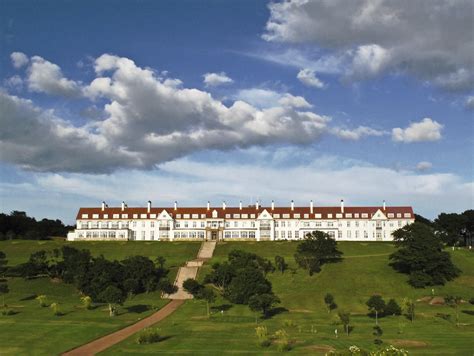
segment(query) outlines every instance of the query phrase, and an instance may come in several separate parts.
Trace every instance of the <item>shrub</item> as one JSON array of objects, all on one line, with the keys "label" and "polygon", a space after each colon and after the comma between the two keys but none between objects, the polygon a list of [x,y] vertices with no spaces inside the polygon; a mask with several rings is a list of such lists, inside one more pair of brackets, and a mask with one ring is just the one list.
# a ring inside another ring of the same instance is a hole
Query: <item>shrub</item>
[{"label": "shrub", "polygon": [[268,336],[268,331],[266,327],[264,326],[259,326],[255,328],[255,330],[259,345],[263,347],[267,347],[271,345],[271,342]]},{"label": "shrub", "polygon": [[59,303],[52,303],[50,306],[50,307],[53,311],[53,314],[56,316],[61,316],[62,314],[60,310],[60,306]]},{"label": "shrub", "polygon": [[4,309],[3,307],[1,314],[4,316],[8,316],[13,315],[16,313],[13,310],[5,307]]},{"label": "shrub", "polygon": [[81,301],[85,308],[88,310],[92,309],[92,298],[89,296],[83,296],[85,297],[81,297]]},{"label": "shrub", "polygon": [[49,306],[47,304],[47,296],[45,295],[40,295],[35,298],[39,303],[39,304],[41,307],[45,307]]},{"label": "shrub", "polygon": [[281,329],[275,332],[276,343],[277,345],[277,350],[281,352],[291,350],[291,346],[289,341],[287,332],[285,330]]},{"label": "shrub", "polygon": [[469,303],[474,305],[474,297],[472,297],[471,299],[470,297]]},{"label": "shrub", "polygon": [[162,339],[159,333],[159,329],[155,328],[144,328],[138,335],[136,339],[137,344],[149,344],[153,343],[160,342]]}]

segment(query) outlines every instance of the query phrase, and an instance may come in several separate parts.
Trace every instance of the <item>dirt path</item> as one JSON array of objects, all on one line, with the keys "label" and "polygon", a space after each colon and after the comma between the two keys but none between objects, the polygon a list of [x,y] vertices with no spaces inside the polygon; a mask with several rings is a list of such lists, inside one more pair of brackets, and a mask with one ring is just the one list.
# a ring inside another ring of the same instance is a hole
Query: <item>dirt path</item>
[{"label": "dirt path", "polygon": [[168,316],[181,306],[184,302],[184,300],[171,300],[168,304],[158,311],[150,316],[134,324],[117,331],[111,334],[107,335],[67,352],[66,352],[61,355],[70,356],[85,356],[94,355],[124,340],[142,329],[150,326],[162,320]]},{"label": "dirt path", "polygon": [[181,306],[185,300],[193,298],[190,294],[183,290],[182,283],[189,278],[195,278],[199,268],[204,262],[212,257],[217,242],[203,242],[200,249],[196,260],[188,261],[185,266],[180,267],[174,284],[178,287],[178,292],[172,295],[165,295],[162,297],[172,300],[160,310],[148,317],[134,324],[117,331],[113,333],[100,338],[64,353],[61,355],[68,356],[85,356],[94,355],[122,341],[141,330],[154,324],[162,320],[168,316]]}]

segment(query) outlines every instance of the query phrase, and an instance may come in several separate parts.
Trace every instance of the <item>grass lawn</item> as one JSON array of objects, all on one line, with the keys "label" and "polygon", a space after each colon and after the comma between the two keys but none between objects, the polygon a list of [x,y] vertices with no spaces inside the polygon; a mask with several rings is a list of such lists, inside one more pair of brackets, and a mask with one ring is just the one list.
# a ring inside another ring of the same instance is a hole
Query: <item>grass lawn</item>
[{"label": "grass lawn", "polygon": [[[346,349],[353,344],[368,349],[374,349],[372,330],[375,321],[367,316],[366,300],[374,293],[382,294],[385,299],[394,298],[400,303],[405,296],[416,300],[432,294],[431,288],[415,289],[406,284],[406,277],[393,271],[388,265],[388,256],[395,248],[389,243],[367,243],[345,242],[339,244],[339,248],[344,252],[344,260],[340,263],[323,266],[323,272],[311,277],[304,271],[296,268],[293,256],[297,243],[287,242],[231,242],[218,244],[214,257],[200,272],[199,279],[205,275],[213,262],[224,260],[231,249],[238,248],[253,252],[273,260],[276,254],[283,256],[291,268],[283,275],[277,272],[269,274],[275,293],[281,298],[283,311],[266,320],[259,320],[260,324],[266,325],[270,334],[280,329],[285,329],[293,342],[292,354],[323,354],[332,348]],[[202,354],[243,353],[256,354],[277,353],[275,344],[266,349],[256,345],[255,328],[255,315],[246,306],[232,305],[220,298],[215,304],[216,310],[209,320],[206,316],[205,302],[191,300],[165,320],[156,325],[167,339],[159,343],[139,346],[132,337],[104,352],[105,355],[126,354]],[[420,301],[416,303],[416,321],[412,323],[404,317],[386,317],[379,320],[384,333],[381,338],[386,345],[391,344],[404,348],[417,355],[471,355],[474,348],[474,306],[467,303],[460,305],[460,327],[455,327],[454,310],[446,306],[436,306]],[[466,250],[457,250],[452,253],[454,263],[463,270],[462,276],[442,287],[435,287],[435,295],[444,296],[448,294],[461,295],[466,301],[474,296],[474,253]],[[351,312],[351,324],[354,328],[349,336],[345,336],[341,325],[337,325],[337,309],[328,315],[322,299],[328,291],[334,295],[338,308]],[[337,340],[333,333],[337,327],[339,335]],[[449,315],[450,319],[441,318],[443,313]]]},{"label": "grass lawn", "polygon": [[[51,281],[47,278],[24,280],[20,278],[11,278],[9,282],[10,293],[5,296],[5,302],[16,314],[8,316],[0,316],[0,355],[53,355],[90,341],[139,320],[165,305],[167,301],[161,299],[157,292],[135,296],[119,308],[119,315],[110,319],[106,305],[98,305],[94,310],[86,310],[81,306],[79,293],[70,285]],[[72,243],[56,241],[1,241],[0,250],[5,252],[10,266],[26,261],[32,252],[43,249],[47,250],[60,247],[66,244],[79,248],[88,248],[95,255],[103,254],[106,258],[120,260],[132,255],[142,255],[154,258],[160,255],[166,258],[166,265],[170,270],[170,279],[174,280],[178,267],[197,255],[201,243],[189,242],[117,242],[76,242]],[[55,316],[49,307],[42,308],[34,298],[41,294],[47,295],[48,303],[59,302],[63,316]]]}]

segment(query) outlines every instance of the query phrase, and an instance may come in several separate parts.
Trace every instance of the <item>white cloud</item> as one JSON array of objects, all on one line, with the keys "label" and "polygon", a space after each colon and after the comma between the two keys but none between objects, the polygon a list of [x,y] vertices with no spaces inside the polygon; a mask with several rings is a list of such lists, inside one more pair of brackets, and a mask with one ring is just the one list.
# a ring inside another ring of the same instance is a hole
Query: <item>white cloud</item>
[{"label": "white cloud", "polygon": [[330,130],[330,132],[341,139],[357,141],[364,137],[371,136],[382,136],[388,134],[386,131],[377,130],[369,127],[364,126],[360,126],[354,129],[346,129],[338,127],[335,127]]},{"label": "white cloud", "polygon": [[64,77],[60,67],[59,66],[44,59],[38,56],[31,57],[31,63],[28,69],[28,74],[27,78],[28,88],[32,91],[67,97],[77,97],[81,95],[81,88],[80,83],[68,79]]},{"label": "white cloud", "polygon": [[419,171],[423,172],[428,170],[432,168],[432,163],[427,161],[421,161],[416,165],[416,169]]},{"label": "white cloud", "polygon": [[279,106],[298,108],[310,108],[312,107],[303,96],[294,96],[288,93],[281,93],[269,89],[255,88],[251,88],[249,89],[243,89],[238,91],[233,98],[236,100],[241,100],[258,108],[269,108]]},{"label": "white cloud", "polygon": [[18,69],[28,64],[29,60],[27,56],[24,53],[20,52],[14,52],[12,53],[11,53],[10,57],[12,61],[13,66]]},{"label": "white cloud", "polygon": [[357,78],[363,78],[372,77],[378,75],[386,67],[390,60],[390,55],[387,50],[380,46],[376,44],[371,44],[369,45],[359,46],[355,52],[353,59],[351,68],[349,74]]},{"label": "white cloud", "polygon": [[298,72],[297,77],[302,83],[308,86],[319,88],[323,88],[324,84],[321,80],[316,77],[315,71],[307,68],[306,69],[302,69]]},{"label": "white cloud", "polygon": [[13,75],[13,76],[9,78],[4,81],[6,86],[19,90],[23,87],[23,79],[18,75]]},{"label": "white cloud", "polygon": [[[62,219],[72,222],[79,206],[99,205],[103,199],[111,206],[118,206],[123,199],[131,206],[145,206],[147,200],[152,200],[154,206],[171,206],[175,199],[182,206],[204,205],[207,200],[219,206],[224,199],[230,205],[236,205],[240,199],[246,204],[259,198],[267,205],[273,198],[278,205],[287,205],[293,199],[297,205],[307,205],[312,198],[316,205],[337,206],[342,198],[348,205],[379,205],[384,198],[389,205],[412,205],[415,211],[431,218],[442,212],[462,211],[472,207],[472,196],[474,192],[474,182],[467,182],[453,174],[438,173],[420,174],[407,171],[400,171],[349,160],[347,164],[340,164],[348,160],[343,157],[326,156],[311,152],[309,160],[295,165],[295,153],[273,148],[264,151],[265,160],[247,163],[254,155],[254,150],[246,151],[250,158],[237,162],[233,161],[234,153],[224,154],[220,162],[203,162],[190,158],[183,158],[159,165],[159,170],[149,171],[120,171],[113,175],[65,174],[42,173],[33,175],[33,180],[25,187],[25,183],[12,184],[0,183],[0,197],[9,210],[19,207],[40,215],[46,210],[61,208],[57,213]],[[161,187],[157,190],[142,189],[150,186]],[[284,156],[288,162],[272,163],[280,161]]]},{"label": "white cloud", "polygon": [[441,131],[444,126],[429,118],[425,118],[419,122],[411,123],[408,127],[404,129],[400,128],[394,128],[392,131],[392,140],[396,142],[402,142],[409,143],[414,142],[433,141],[437,141],[442,138]]},{"label": "white cloud", "polygon": [[203,75],[205,85],[208,87],[214,86],[218,86],[220,85],[233,83],[233,80],[229,77],[227,76],[225,72],[221,72],[219,73],[207,73]]},{"label": "white cloud", "polygon": [[[202,150],[211,149],[223,150],[272,144],[311,144],[326,132],[330,118],[310,111],[301,111],[312,106],[302,97],[294,96],[288,93],[276,95],[269,107],[259,107],[238,99],[230,107],[213,98],[210,93],[195,89],[183,88],[180,80],[155,76],[155,70],[137,67],[131,59],[107,55],[96,58],[95,69],[99,76],[83,89],[83,94],[92,99],[99,99],[106,104],[94,113],[103,120],[95,120],[78,127],[60,118],[52,111],[44,111],[25,100],[1,92],[0,116],[3,127],[9,127],[9,133],[0,137],[3,160],[31,170],[44,171],[99,172],[110,172],[119,168],[151,169],[158,164]],[[29,81],[45,91],[59,93],[62,89],[64,95],[77,87],[62,77],[59,67],[38,57],[32,57],[31,73],[50,71],[52,82],[43,76],[30,75]]]},{"label": "white cloud", "polygon": [[468,96],[465,102],[466,107],[469,109],[474,109],[474,96]]},{"label": "white cloud", "polygon": [[[343,63],[348,55],[353,57],[352,68],[346,68],[349,74],[359,74],[354,79],[361,79],[389,71],[412,74],[424,81],[428,81],[447,90],[469,90],[474,88],[474,64],[471,56],[474,51],[474,38],[471,31],[474,11],[474,3],[470,0],[447,1],[435,0],[429,2],[380,0],[334,0],[330,1],[316,0],[291,0],[269,3],[270,15],[263,38],[268,41],[296,44],[313,45],[315,50],[319,50],[325,54],[321,57],[339,57]],[[304,68],[312,68],[310,64]]]}]

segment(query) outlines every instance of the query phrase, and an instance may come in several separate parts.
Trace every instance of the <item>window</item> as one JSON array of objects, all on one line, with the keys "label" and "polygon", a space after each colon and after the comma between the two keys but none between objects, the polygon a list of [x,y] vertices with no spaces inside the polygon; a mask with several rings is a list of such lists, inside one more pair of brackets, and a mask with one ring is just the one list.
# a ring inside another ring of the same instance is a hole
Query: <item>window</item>
[{"label": "window", "polygon": [[281,222],[281,227],[285,227],[286,226],[286,222],[284,221]]},{"label": "window", "polygon": [[240,214],[233,214],[233,218],[240,218]]},{"label": "window", "polygon": [[148,218],[147,217],[147,214],[141,214],[140,217],[144,219]]},{"label": "window", "polygon": [[253,231],[249,231],[249,238],[255,238],[255,232]]},{"label": "window", "polygon": [[318,219],[322,218],[322,215],[320,213],[316,213],[318,214],[315,214],[315,218],[320,218]]},{"label": "window", "polygon": [[230,227],[230,222],[226,221],[225,223],[225,227],[228,228]]},{"label": "window", "polygon": [[338,233],[338,238],[341,239],[342,237],[342,231],[339,230]]},{"label": "window", "polygon": [[236,221],[234,221],[234,227],[238,227],[238,222]]},{"label": "window", "polygon": [[347,238],[351,238],[351,231],[347,231]]},{"label": "window", "polygon": [[387,214],[388,218],[394,218],[394,214],[393,213],[389,213]]},{"label": "window", "polygon": [[406,218],[410,218],[411,216],[411,214],[409,213],[404,213],[404,217]]},{"label": "window", "polygon": [[143,220],[141,226],[144,228],[146,226],[146,222],[144,221]]},{"label": "window", "polygon": [[309,214],[304,214],[304,218],[309,218]]},{"label": "window", "polygon": [[356,221],[355,224],[356,227],[359,227],[359,221]]},{"label": "window", "polygon": [[205,227],[205,223],[203,220],[201,223],[201,228],[204,228]]},{"label": "window", "polygon": [[335,231],[329,231],[328,233],[329,237],[333,238],[334,240],[335,236]]},{"label": "window", "polygon": [[276,218],[280,218],[280,214],[273,214],[273,217]]},{"label": "window", "polygon": [[345,214],[346,218],[352,218],[352,213],[347,213]]},{"label": "window", "polygon": [[133,218],[136,219],[138,218],[138,214],[133,214]]},{"label": "window", "polygon": [[184,221],[184,227],[187,228],[188,228],[188,223],[189,225],[188,221]]},{"label": "window", "polygon": [[281,238],[284,239],[286,238],[286,232],[285,231],[281,231]]},{"label": "window", "polygon": [[176,221],[175,226],[176,228],[180,228],[180,222],[178,221]]},{"label": "window", "polygon": [[87,219],[88,218],[88,214],[82,214],[82,218],[86,218]]},{"label": "window", "polygon": [[336,216],[336,218],[341,218],[344,216],[340,213],[337,213]]},{"label": "window", "polygon": [[150,214],[150,218],[156,219],[154,218],[156,218],[156,214]]},{"label": "window", "polygon": [[288,231],[288,238],[291,239],[292,237],[292,231]]},{"label": "window", "polygon": [[333,222],[328,222],[327,225],[329,227],[333,227]]},{"label": "window", "polygon": [[366,231],[364,231],[364,238],[368,238],[368,232]]},{"label": "window", "polygon": [[315,223],[316,228],[317,227],[321,227],[322,226],[322,222],[318,221],[316,222]]},{"label": "window", "polygon": [[137,224],[137,222],[135,221],[132,222],[132,227],[136,228]]},{"label": "window", "polygon": [[104,219],[108,219],[108,214],[104,214],[103,217]]},{"label": "window", "polygon": [[141,234],[142,241],[143,240],[145,239],[145,231],[142,231]]},{"label": "window", "polygon": [[181,218],[181,214],[176,214],[176,218]]},{"label": "window", "polygon": [[347,227],[350,227],[351,226],[351,222],[349,221],[347,221]]},{"label": "window", "polygon": [[99,214],[93,214],[92,217],[94,219],[98,219],[99,218]]},{"label": "window", "polygon": [[190,214],[183,214],[183,218],[188,219],[190,218]]},{"label": "window", "polygon": [[290,214],[283,214],[283,218],[289,219],[290,218]]},{"label": "window", "polygon": [[150,234],[151,241],[152,240],[154,239],[154,231],[151,231]]},{"label": "window", "polygon": [[[113,218],[116,219],[120,218],[119,217],[119,214],[113,214]],[[124,214],[127,215],[129,214]]]},{"label": "window", "polygon": [[241,231],[241,237],[244,238],[248,238],[248,232],[246,231]]},{"label": "window", "polygon": [[300,217],[300,214],[294,214],[294,218],[297,219],[301,218]]},{"label": "window", "polygon": [[327,214],[327,216],[330,220],[332,218],[332,214]]},{"label": "window", "polygon": [[358,239],[359,237],[359,231],[355,231],[355,238]]},{"label": "window", "polygon": [[225,231],[224,236],[226,238],[231,238],[231,232],[229,231]]},{"label": "window", "polygon": [[195,228],[197,227],[197,222],[195,221],[194,220],[192,225],[194,229]]},{"label": "window", "polygon": [[174,232],[174,238],[180,238],[180,233],[178,232]]},{"label": "window", "polygon": [[155,227],[155,223],[156,222],[152,221],[150,223],[151,228],[154,228]]},{"label": "window", "polygon": [[362,216],[362,218],[368,218],[368,214],[367,213],[363,213]]},{"label": "window", "polygon": [[[122,218],[127,219],[128,219],[128,214],[122,214]],[[114,213],[114,218],[119,218],[118,217],[118,214],[115,214]],[[117,215],[117,217],[115,216],[116,215]]]},{"label": "window", "polygon": [[227,219],[231,218],[231,214],[225,214],[225,218]]},{"label": "window", "polygon": [[199,214],[192,214],[192,218],[194,219],[198,219],[199,218]]}]

